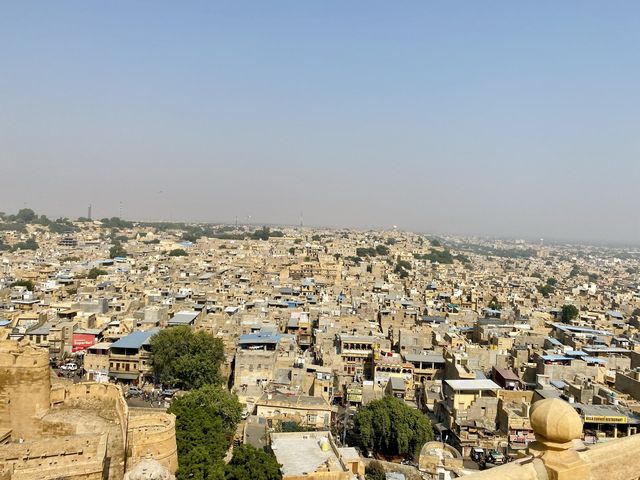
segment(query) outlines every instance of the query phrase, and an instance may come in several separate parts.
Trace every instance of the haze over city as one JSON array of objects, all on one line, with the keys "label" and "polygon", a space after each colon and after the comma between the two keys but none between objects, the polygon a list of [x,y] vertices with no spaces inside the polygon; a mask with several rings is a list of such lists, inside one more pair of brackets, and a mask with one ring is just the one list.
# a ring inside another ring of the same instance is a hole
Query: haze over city
[{"label": "haze over city", "polygon": [[639,75],[640,5],[636,2],[403,2],[225,2],[105,2],[4,2],[0,9],[0,166],[0,210],[13,213],[24,206],[49,215],[77,218],[92,204],[95,217],[123,216],[128,219],[190,221],[249,221],[259,224],[297,224],[303,210],[305,224],[347,227],[392,227],[415,231],[640,243],[638,208],[640,97],[637,90]]}]

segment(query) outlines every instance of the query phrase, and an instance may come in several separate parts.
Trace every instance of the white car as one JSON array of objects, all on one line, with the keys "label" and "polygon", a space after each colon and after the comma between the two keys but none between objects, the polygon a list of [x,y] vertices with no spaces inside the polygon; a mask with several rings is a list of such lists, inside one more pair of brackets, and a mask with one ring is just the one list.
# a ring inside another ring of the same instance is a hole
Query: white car
[{"label": "white car", "polygon": [[69,363],[62,365],[60,368],[60,370],[71,371],[76,371],[78,368],[77,364],[73,363]]}]

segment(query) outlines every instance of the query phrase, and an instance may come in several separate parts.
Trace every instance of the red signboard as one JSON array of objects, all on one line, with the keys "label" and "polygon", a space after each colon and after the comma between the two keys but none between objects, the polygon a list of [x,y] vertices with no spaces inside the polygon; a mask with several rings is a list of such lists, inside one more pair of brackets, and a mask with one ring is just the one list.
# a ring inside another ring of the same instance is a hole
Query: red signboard
[{"label": "red signboard", "polygon": [[72,343],[72,352],[79,352],[77,351],[85,350],[96,343],[96,336],[91,334],[73,334]]}]

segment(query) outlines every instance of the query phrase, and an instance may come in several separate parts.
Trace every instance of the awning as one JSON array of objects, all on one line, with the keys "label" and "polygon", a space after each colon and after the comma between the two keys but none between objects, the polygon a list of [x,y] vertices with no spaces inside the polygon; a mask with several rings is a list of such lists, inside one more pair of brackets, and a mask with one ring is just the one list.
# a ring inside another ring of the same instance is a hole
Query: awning
[{"label": "awning", "polygon": [[115,372],[110,372],[109,375],[111,377],[124,380],[136,380],[140,377],[138,373]]}]

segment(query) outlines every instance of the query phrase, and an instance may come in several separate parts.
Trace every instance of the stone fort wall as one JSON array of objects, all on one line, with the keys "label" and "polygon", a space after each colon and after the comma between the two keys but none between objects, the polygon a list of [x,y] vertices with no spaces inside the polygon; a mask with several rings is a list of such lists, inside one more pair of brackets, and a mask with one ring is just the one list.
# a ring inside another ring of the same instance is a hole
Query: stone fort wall
[{"label": "stone fort wall", "polygon": [[[112,422],[114,426],[108,427],[110,431],[107,448],[107,454],[110,478],[122,478],[126,467],[126,455],[127,431],[129,411],[119,386],[113,384],[85,382],[76,384],[66,384],[54,386],[51,393],[51,412],[68,411],[70,418],[52,422],[48,421],[44,423],[43,433],[47,433],[51,435],[60,434],[71,434],[86,433],[86,428],[81,419],[72,418],[73,412],[87,411]],[[64,428],[70,428],[72,432],[65,432]]]},{"label": "stone fort wall", "polygon": [[178,466],[177,449],[175,430],[175,415],[147,410],[139,412],[132,410],[129,418],[127,444],[127,466],[133,466],[147,458],[153,458],[171,472],[175,472]]},{"label": "stone fort wall", "polygon": [[[151,410],[131,414],[119,385],[97,383],[51,384],[48,351],[27,343],[0,339],[0,429],[11,429],[11,443],[3,445],[0,454],[0,480],[38,480],[48,478],[107,478],[121,480],[125,472],[144,459],[153,458],[174,474],[178,465],[174,415]],[[22,452],[21,458],[13,453]],[[25,443],[17,443],[21,438]]]},{"label": "stone fort wall", "polygon": [[42,348],[32,347],[27,343],[5,340],[0,342],[0,428],[11,428],[13,438],[21,438],[25,440],[37,438],[40,432],[40,426],[39,417],[49,409],[51,384],[48,352]]},{"label": "stone fort wall", "polygon": [[99,405],[108,412],[111,410],[113,415],[120,426],[123,441],[122,446],[123,451],[126,447],[127,429],[129,410],[120,387],[114,384],[103,383],[83,382],[83,383],[64,385],[57,385],[51,391],[51,407],[58,405],[62,405],[72,407],[86,407],[95,408],[96,404]]},{"label": "stone fort wall", "polygon": [[104,476],[105,459],[107,443],[107,434],[98,436],[92,435],[74,436],[40,440],[26,444],[13,443],[5,445],[0,450],[0,479],[23,480],[62,478],[70,480],[102,480]]}]

